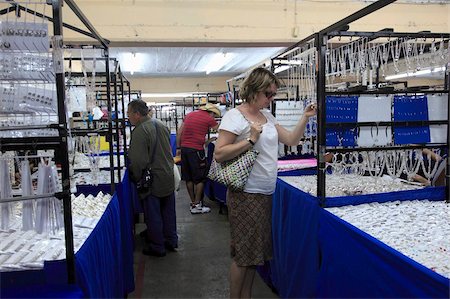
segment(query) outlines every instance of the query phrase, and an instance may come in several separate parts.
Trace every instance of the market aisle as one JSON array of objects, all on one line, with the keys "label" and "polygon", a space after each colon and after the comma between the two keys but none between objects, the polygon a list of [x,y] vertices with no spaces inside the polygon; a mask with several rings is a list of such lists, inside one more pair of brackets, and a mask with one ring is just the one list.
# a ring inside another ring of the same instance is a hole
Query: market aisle
[{"label": "market aisle", "polygon": [[[191,215],[189,208],[189,198],[183,181],[181,187],[177,197],[177,220],[179,240],[179,247],[177,252],[169,252],[164,258],[151,257],[142,255],[143,241],[138,234],[135,238],[136,246],[134,258],[136,288],[133,293],[129,294],[129,298],[229,298],[228,271],[230,262],[229,253],[229,226],[226,215],[219,214],[219,204],[206,199],[206,203],[211,207],[211,213],[199,215]],[[253,292],[253,298],[278,298],[256,274]],[[144,228],[143,224],[136,224],[136,231],[140,233]]]}]

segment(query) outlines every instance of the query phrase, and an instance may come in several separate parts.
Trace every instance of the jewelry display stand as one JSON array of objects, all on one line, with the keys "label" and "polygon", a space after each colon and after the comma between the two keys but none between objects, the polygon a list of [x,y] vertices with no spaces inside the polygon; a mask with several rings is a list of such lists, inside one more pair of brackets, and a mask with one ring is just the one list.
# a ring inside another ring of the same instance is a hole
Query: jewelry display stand
[{"label": "jewelry display stand", "polygon": [[75,262],[73,232],[68,151],[68,127],[65,104],[64,43],[62,32],[64,27],[98,40],[107,53],[108,42],[98,34],[73,1],[65,0],[67,5],[90,31],[88,32],[66,24],[62,22],[62,1],[28,1],[20,2],[3,1],[8,7],[0,11],[2,36],[1,40],[2,44],[0,51],[2,62],[0,81],[2,92],[7,95],[0,105],[1,134],[0,151],[22,151],[55,150],[54,158],[60,177],[61,184],[56,187],[56,176],[53,187],[49,193],[39,195],[17,196],[2,199],[2,205],[18,201],[36,200],[43,198],[58,199],[63,201],[65,252],[67,270],[67,279],[69,284],[73,284],[75,280]]},{"label": "jewelry display stand", "polygon": [[[125,83],[129,87],[129,82],[122,73],[118,61],[114,58],[105,57],[104,51],[93,46],[82,46],[69,48],[70,57],[64,58],[68,68],[66,75],[69,90],[82,88],[88,101],[84,106],[82,111],[92,113],[94,107],[107,107],[107,115],[97,119],[89,119],[89,115],[77,120],[72,121],[71,135],[73,139],[74,155],[78,148],[89,157],[90,167],[75,168],[73,172],[89,172],[95,178],[91,181],[95,184],[96,171],[110,171],[111,193],[115,191],[115,183],[121,180],[127,150],[126,123],[126,107],[130,100],[130,93],[125,93]],[[110,167],[99,167],[100,147],[101,135],[108,142]],[[83,57],[83,51],[95,56],[89,58]],[[76,69],[82,68],[82,72],[73,72],[71,68]],[[85,123],[84,128],[80,128],[79,122]],[[75,99],[69,98],[69,103]]]},{"label": "jewelry display stand", "polygon": [[[368,9],[357,13],[325,29],[306,38],[272,59],[272,69],[275,73],[280,67],[288,67],[286,71],[279,72],[278,76],[286,82],[288,90],[299,90],[298,95],[291,98],[292,106],[300,105],[304,107],[310,103],[317,103],[318,109],[317,119],[312,117],[307,127],[307,135],[317,137],[316,154],[318,158],[318,166],[317,195],[322,206],[327,206],[325,189],[327,170],[330,166],[336,170],[339,166],[341,174],[350,172],[380,176],[385,172],[394,177],[405,175],[409,180],[421,169],[430,183],[436,173],[437,162],[432,167],[422,159],[421,149],[429,149],[435,153],[443,155],[449,148],[448,137],[443,135],[449,123],[448,113],[435,118],[432,107],[442,111],[448,110],[448,70],[445,70],[449,61],[449,33],[400,33],[389,30],[374,32],[362,32],[342,31],[342,29],[354,20],[367,14]],[[398,75],[402,73],[413,73],[421,70],[425,70],[442,74],[444,84],[440,86],[420,86],[408,87],[406,80],[401,82],[388,80],[388,75]],[[331,161],[325,161],[327,153],[335,155]],[[447,167],[447,198],[448,200],[449,167]]]},{"label": "jewelry display stand", "polygon": [[[397,185],[398,175],[414,176],[419,168],[423,170],[426,178],[431,181],[443,162],[436,166],[427,163],[433,153],[443,155],[449,150],[449,78],[448,71],[450,34],[425,32],[411,33],[399,33],[389,29],[373,32],[349,31],[349,24],[396,1],[381,0],[306,38],[272,59],[272,71],[287,84],[286,89],[299,88],[299,94],[289,99],[305,106],[310,103],[317,103],[317,175],[313,177],[279,177],[273,198],[272,229],[273,259],[258,270],[263,278],[284,298],[370,298],[445,297],[449,294],[448,259],[442,259],[448,251],[448,244],[445,240],[446,225],[440,226],[440,217],[448,212],[449,168],[448,159],[442,159],[447,165],[446,186],[430,187],[411,185],[414,190],[403,191],[386,189],[364,194],[364,181],[358,177],[375,181],[374,188],[379,186],[384,173]],[[419,71],[443,74],[439,86],[414,86],[406,79],[399,78]],[[438,268],[433,267],[434,258],[445,263]],[[311,178],[311,183],[300,190],[295,184],[307,184]],[[282,67],[288,67],[289,71],[277,71]],[[432,154],[421,154],[430,149]],[[433,235],[429,239],[427,228]],[[377,217],[375,211],[384,213]],[[349,187],[347,180],[355,184]],[[400,226],[391,225],[396,221]]]}]

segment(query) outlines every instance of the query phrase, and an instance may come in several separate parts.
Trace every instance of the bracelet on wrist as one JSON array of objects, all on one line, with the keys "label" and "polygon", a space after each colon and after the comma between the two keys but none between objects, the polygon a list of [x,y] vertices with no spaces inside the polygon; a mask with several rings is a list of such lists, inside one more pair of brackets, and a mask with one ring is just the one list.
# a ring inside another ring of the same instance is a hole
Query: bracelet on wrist
[{"label": "bracelet on wrist", "polygon": [[254,144],[256,143],[252,140],[250,139],[252,138],[248,138],[246,139],[251,145],[252,146],[256,145]]}]

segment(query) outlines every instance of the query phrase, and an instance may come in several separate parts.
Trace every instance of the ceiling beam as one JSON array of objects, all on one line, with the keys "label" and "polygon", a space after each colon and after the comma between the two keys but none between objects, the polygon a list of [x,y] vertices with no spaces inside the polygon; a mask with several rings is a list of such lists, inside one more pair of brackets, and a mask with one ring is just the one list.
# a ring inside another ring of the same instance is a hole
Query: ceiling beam
[{"label": "ceiling beam", "polygon": [[[272,47],[287,47],[293,44],[290,42],[144,42],[122,41],[110,41],[109,47],[128,47],[126,48],[135,47],[199,47],[217,47],[240,48],[245,48]],[[83,41],[72,40],[68,41],[66,39],[65,44],[72,44],[76,45],[83,44]]]}]

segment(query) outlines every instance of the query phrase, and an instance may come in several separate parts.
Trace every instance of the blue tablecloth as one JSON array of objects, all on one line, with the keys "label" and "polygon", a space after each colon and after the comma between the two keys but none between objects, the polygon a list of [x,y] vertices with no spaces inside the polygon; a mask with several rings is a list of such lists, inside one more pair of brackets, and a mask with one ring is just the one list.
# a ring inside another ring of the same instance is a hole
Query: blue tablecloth
[{"label": "blue tablecloth", "polygon": [[85,298],[83,293],[80,288],[76,285],[52,285],[51,287],[44,285],[27,285],[27,286],[7,288],[2,288],[0,294],[0,298],[59,298]]},{"label": "blue tablecloth", "polygon": [[[276,289],[282,298],[304,298],[308,297],[351,298],[448,298],[450,280],[428,269],[323,209],[318,204],[317,198],[303,192],[279,179],[273,198],[273,233],[274,259],[258,270],[269,285]],[[442,191],[438,188],[425,188],[429,194]],[[410,191],[410,198],[417,198],[417,193]],[[403,201],[407,198],[407,194],[403,194]]]},{"label": "blue tablecloth", "polygon": [[344,221],[325,210],[321,209],[319,213],[319,232],[318,237],[320,244],[320,250],[322,258],[318,279],[317,297],[323,298],[445,298],[449,296],[449,280],[407,257],[376,239]]},{"label": "blue tablecloth", "polygon": [[176,156],[176,147],[177,149],[176,142],[176,134],[171,134],[170,137],[170,143],[172,151],[173,158],[174,157]]},{"label": "blue tablecloth", "polygon": [[[80,289],[86,298],[121,298],[134,290],[133,255],[132,217],[132,203],[129,197],[129,185],[127,180],[128,176],[126,174],[124,181],[119,184],[118,192],[113,196],[104,213],[95,228],[75,256],[76,266],[76,286],[67,286],[66,260],[46,262],[42,270],[11,272],[1,273],[1,287],[2,299],[6,294],[10,297],[28,297],[41,298],[50,297],[67,298],[80,297]],[[23,287],[36,289],[36,293],[23,293]]]},{"label": "blue tablecloth", "polygon": [[98,184],[97,186],[91,185],[78,185],[76,186],[77,188],[75,195],[76,196],[82,194],[86,195],[91,194],[95,196],[101,191],[101,193],[102,191],[105,195],[106,193],[111,194],[111,184]]}]

